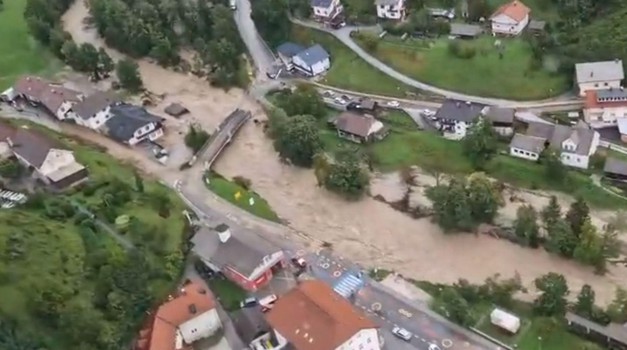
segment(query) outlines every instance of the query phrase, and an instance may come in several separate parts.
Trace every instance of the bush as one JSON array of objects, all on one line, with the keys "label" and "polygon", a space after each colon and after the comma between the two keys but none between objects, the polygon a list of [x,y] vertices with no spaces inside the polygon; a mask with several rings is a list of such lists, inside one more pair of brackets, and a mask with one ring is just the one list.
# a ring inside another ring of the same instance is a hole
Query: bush
[{"label": "bush", "polygon": [[459,41],[455,40],[451,40],[448,45],[449,53],[458,58],[463,59],[469,59],[473,58],[476,54],[476,49],[472,46],[464,44]]},{"label": "bush", "polygon": [[246,190],[250,190],[252,183],[253,182],[249,179],[242,176],[236,176],[233,178],[233,182]]}]

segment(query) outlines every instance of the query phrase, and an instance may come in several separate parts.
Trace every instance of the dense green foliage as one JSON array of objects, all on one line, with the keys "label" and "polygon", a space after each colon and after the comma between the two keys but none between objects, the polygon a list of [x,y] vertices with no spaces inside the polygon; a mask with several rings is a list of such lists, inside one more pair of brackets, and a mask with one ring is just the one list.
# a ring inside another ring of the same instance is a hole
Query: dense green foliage
[{"label": "dense green foliage", "polygon": [[132,92],[137,92],[141,90],[143,86],[143,82],[140,75],[139,70],[138,64],[134,61],[130,59],[123,59],[117,62],[116,69],[116,74],[120,83],[120,86]]},{"label": "dense green foliage", "polygon": [[338,193],[350,199],[358,199],[365,193],[369,185],[369,176],[367,170],[363,161],[364,157],[356,147],[349,147],[347,146],[337,151],[335,159],[328,167],[325,178],[323,181],[326,188],[331,191]]},{"label": "dense green foliage", "polygon": [[188,132],[185,136],[185,143],[187,147],[191,149],[196,154],[202,147],[206,143],[210,136],[207,132],[194,125],[190,125]]},{"label": "dense green foliage", "polygon": [[281,108],[286,112],[288,116],[301,115],[310,115],[319,118],[326,116],[327,112],[327,108],[322,98],[315,88],[311,85],[305,84],[300,84],[295,91],[285,90],[278,93],[275,99],[277,107]]},{"label": "dense green foliage", "polygon": [[314,156],[322,149],[322,142],[320,138],[320,134],[314,117],[305,115],[287,117],[284,111],[280,110],[282,112],[276,112],[274,116],[270,115],[270,130],[274,137],[274,147],[277,151],[282,159],[290,162],[295,165],[305,167],[310,167],[313,163]]}]

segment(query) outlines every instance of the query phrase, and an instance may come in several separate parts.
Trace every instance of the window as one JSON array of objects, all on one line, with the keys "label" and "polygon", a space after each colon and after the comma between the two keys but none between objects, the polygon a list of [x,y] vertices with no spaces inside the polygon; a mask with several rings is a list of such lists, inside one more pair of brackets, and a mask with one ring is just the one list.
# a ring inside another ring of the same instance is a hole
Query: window
[{"label": "window", "polygon": [[598,83],[596,83],[595,82],[594,87],[599,87]]}]

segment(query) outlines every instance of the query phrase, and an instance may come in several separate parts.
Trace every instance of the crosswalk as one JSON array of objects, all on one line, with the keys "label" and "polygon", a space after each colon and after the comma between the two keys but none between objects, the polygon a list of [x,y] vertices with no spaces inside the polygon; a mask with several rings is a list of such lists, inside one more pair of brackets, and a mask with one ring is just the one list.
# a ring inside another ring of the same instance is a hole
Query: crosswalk
[{"label": "crosswalk", "polygon": [[348,298],[353,294],[363,287],[364,281],[356,276],[352,274],[347,274],[341,277],[339,281],[335,284],[334,289],[335,292],[346,298]]}]

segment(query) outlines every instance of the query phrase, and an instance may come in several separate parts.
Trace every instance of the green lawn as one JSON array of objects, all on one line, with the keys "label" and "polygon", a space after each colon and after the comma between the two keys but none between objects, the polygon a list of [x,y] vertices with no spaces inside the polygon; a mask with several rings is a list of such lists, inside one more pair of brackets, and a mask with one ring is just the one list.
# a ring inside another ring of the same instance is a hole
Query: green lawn
[{"label": "green lawn", "polygon": [[216,296],[219,301],[226,311],[232,311],[236,310],[240,308],[240,302],[246,298],[248,293],[244,290],[234,283],[228,280],[224,279],[215,278],[208,281],[209,286],[211,290]]},{"label": "green lawn", "polygon": [[[209,182],[205,181],[206,187],[219,196],[237,206],[255,215],[268,220],[276,222],[281,222],[278,216],[271,208],[267,201],[251,190],[247,190],[238,184],[214,173],[210,173],[208,178]],[[253,205],[249,204],[251,199],[253,200]]]},{"label": "green lawn", "polygon": [[[439,87],[473,95],[521,100],[543,99],[560,94],[568,89],[567,78],[558,74],[548,71],[544,67],[534,71],[530,70],[531,51],[529,45],[523,39],[517,38],[512,39],[500,38],[503,50],[503,59],[499,58],[498,52],[494,45],[495,39],[488,35],[473,41],[458,41],[464,46],[473,46],[477,52],[473,58],[463,59],[453,56],[449,51],[449,39],[443,38],[432,42],[410,39],[403,42],[396,38],[389,38],[380,40],[374,56],[400,72],[414,78]],[[359,35],[355,41],[360,42]]]},{"label": "green lawn", "polygon": [[356,54],[330,34],[301,26],[293,25],[291,36],[292,40],[303,45],[321,44],[331,55],[331,67],[321,82],[335,87],[367,93],[400,97],[404,97],[420,95],[420,91],[412,87],[406,85],[394,79],[379,71],[363,60]]},{"label": "green lawn", "polygon": [[4,10],[0,11],[0,92],[11,85],[20,75],[28,73],[46,76],[51,74],[60,69],[61,63],[57,60],[45,49],[40,46],[29,34],[27,26],[23,16],[26,0],[11,0],[9,1],[4,1]]}]

